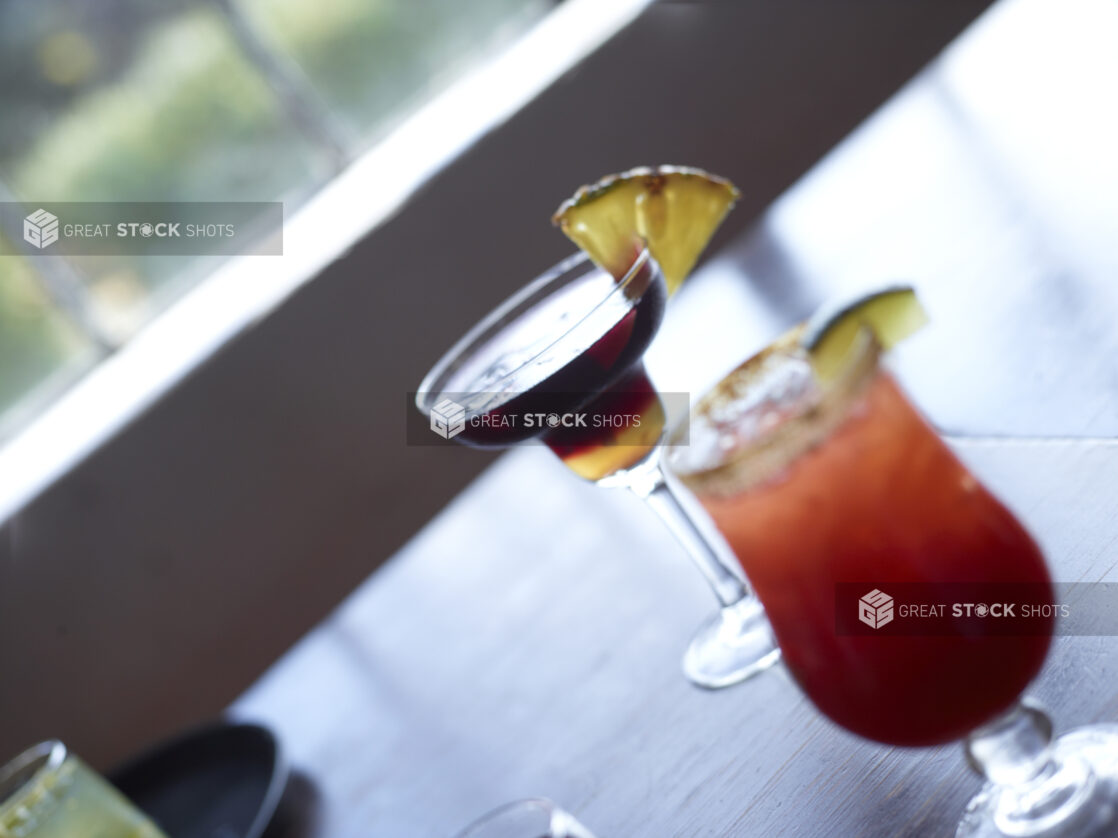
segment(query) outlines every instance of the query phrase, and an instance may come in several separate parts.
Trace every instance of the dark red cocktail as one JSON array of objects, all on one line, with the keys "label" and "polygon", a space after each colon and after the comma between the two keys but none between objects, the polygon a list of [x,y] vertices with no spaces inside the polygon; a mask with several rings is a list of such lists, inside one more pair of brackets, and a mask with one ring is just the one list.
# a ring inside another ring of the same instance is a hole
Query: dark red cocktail
[{"label": "dark red cocktail", "polygon": [[764,613],[737,575],[724,566],[673,495],[660,470],[659,453],[666,417],[661,398],[646,375],[641,359],[663,319],[666,291],[663,273],[641,241],[628,270],[619,278],[593,265],[584,254],[571,257],[539,277],[495,310],[444,355],[421,384],[415,401],[438,436],[480,447],[504,447],[529,439],[541,439],[575,474],[599,484],[630,489],[665,521],[708,581],[722,608],[700,628],[684,656],[684,673],[695,683],[712,688],[727,687],[769,667],[779,658]]},{"label": "dark red cocktail", "polygon": [[561,272],[543,277],[539,289],[527,288],[519,305],[479,327],[479,333],[463,339],[474,344],[472,351],[452,350],[463,361],[424,387],[436,386],[439,393],[428,400],[434,406],[448,398],[465,410],[465,427],[454,439],[476,447],[503,447],[538,436],[568,465],[586,479],[596,480],[643,459],[660,438],[665,420],[659,397],[644,371],[641,359],[662,321],[666,297],[664,280],[656,264],[644,254],[620,280],[601,270],[587,270],[586,260],[579,259],[572,277]]}]

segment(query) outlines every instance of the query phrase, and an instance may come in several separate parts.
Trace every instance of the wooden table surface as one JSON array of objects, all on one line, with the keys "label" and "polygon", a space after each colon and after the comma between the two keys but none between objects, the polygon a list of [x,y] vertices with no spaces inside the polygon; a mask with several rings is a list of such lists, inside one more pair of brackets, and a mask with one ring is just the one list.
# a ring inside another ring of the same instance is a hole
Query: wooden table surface
[{"label": "wooden table surface", "polygon": [[[825,721],[779,667],[738,687],[712,693],[691,687],[679,674],[679,657],[691,632],[714,605],[710,593],[659,523],[630,496],[581,484],[540,447],[506,454],[238,701],[230,713],[273,725],[320,798],[318,834],[332,838],[448,836],[478,813],[517,796],[549,795],[573,811],[602,838],[665,836],[947,836],[979,782],[965,767],[960,748],[892,749],[859,740]],[[1038,536],[1058,581],[1118,581],[1118,444],[1094,438],[1118,436],[1118,124],[1113,116],[1118,8],[1104,0],[1064,4],[1014,0],[1001,4],[783,197],[752,232],[709,260],[679,295],[647,360],[661,389],[697,392],[828,295],[900,277],[916,283],[934,322],[892,361],[909,389],[938,425],[973,436],[954,445]],[[1118,637],[1058,637],[1033,693],[1052,709],[1059,729],[1118,717]],[[1049,442],[988,439],[1004,433],[1073,437]]]}]

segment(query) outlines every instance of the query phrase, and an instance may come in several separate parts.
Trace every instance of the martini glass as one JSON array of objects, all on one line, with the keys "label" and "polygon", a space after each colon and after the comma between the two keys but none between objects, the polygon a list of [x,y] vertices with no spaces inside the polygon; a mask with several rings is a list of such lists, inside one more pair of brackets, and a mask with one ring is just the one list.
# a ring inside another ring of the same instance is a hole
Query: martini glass
[{"label": "martini glass", "polygon": [[576,474],[599,485],[629,489],[659,515],[709,583],[721,607],[699,630],[683,657],[684,674],[699,687],[718,688],[737,683],[773,664],[780,657],[763,610],[741,577],[720,560],[718,548],[697,528],[665,479],[659,463],[666,418],[663,402],[645,372],[642,357],[662,322],[666,298],[665,278],[647,250],[641,247],[627,272],[620,279],[594,265],[585,254],[572,255],[527,285],[479,322],[438,361],[419,387],[416,404],[440,435],[471,446],[503,448],[534,437],[543,441]]}]

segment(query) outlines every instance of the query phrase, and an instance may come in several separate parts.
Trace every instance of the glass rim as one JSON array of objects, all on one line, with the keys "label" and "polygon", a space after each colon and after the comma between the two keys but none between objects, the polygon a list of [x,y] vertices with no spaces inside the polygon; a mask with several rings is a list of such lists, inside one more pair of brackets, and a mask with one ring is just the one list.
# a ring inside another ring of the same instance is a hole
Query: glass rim
[{"label": "glass rim", "polygon": [[810,396],[797,401],[792,412],[758,435],[720,454],[715,462],[680,466],[680,452],[695,444],[700,435],[692,431],[696,422],[707,417],[714,408],[741,401],[747,388],[762,376],[768,364],[797,362],[810,364],[808,351],[799,343],[806,324],[800,324],[736,366],[700,397],[685,419],[676,426],[665,441],[664,467],[693,491],[728,496],[746,491],[780,472],[809,450],[827,439],[845,420],[856,397],[880,368],[882,349],[872,332],[865,327],[857,333],[847,361],[835,378],[824,382],[813,375],[814,383]]},{"label": "glass rim", "polygon": [[[448,378],[461,367],[462,363],[511,322],[552,294],[575,280],[597,271],[608,276],[609,272],[592,261],[587,253],[580,251],[565,258],[533,279],[494,308],[448,349],[432,367],[419,385],[415,398],[416,407],[425,415],[429,415]],[[564,331],[515,368],[490,385],[490,389],[496,390],[525,366],[556,345],[614,297],[624,292],[648,265],[659,273],[659,268],[646,244],[641,249],[623,276],[592,306]]]},{"label": "glass rim", "polygon": [[0,767],[0,813],[4,812],[14,802],[18,802],[18,797],[21,791],[34,786],[52,772],[57,771],[70,755],[66,747],[60,740],[46,740],[28,748]]},{"label": "glass rim", "polygon": [[532,809],[539,811],[547,820],[548,836],[540,836],[540,838],[549,838],[554,832],[555,823],[557,818],[565,815],[564,811],[550,799],[542,797],[529,797],[508,802],[500,805],[479,816],[460,831],[455,834],[454,838],[470,838],[478,834],[479,830],[491,824],[504,816],[521,810]]}]

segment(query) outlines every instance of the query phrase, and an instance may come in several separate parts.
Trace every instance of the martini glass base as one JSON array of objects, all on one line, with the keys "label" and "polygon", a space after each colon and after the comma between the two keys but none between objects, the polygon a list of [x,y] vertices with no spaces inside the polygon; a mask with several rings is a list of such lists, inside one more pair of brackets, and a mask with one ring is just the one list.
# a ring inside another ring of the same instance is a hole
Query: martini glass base
[{"label": "martini glass base", "polygon": [[776,644],[762,606],[755,597],[750,596],[723,608],[699,628],[684,656],[683,669],[685,676],[695,685],[709,689],[718,689],[739,683],[769,668],[780,659],[780,651]]},{"label": "martini glass base", "polygon": [[1081,789],[1083,796],[1064,818],[1056,814],[1030,826],[1020,825],[1002,830],[997,826],[997,814],[1003,791],[1000,787],[988,783],[969,803],[956,833],[956,838],[1057,838],[1099,838],[1118,834],[1118,725],[1104,724],[1075,729],[1052,742],[1052,755],[1061,762],[1080,762],[1093,777]]}]

